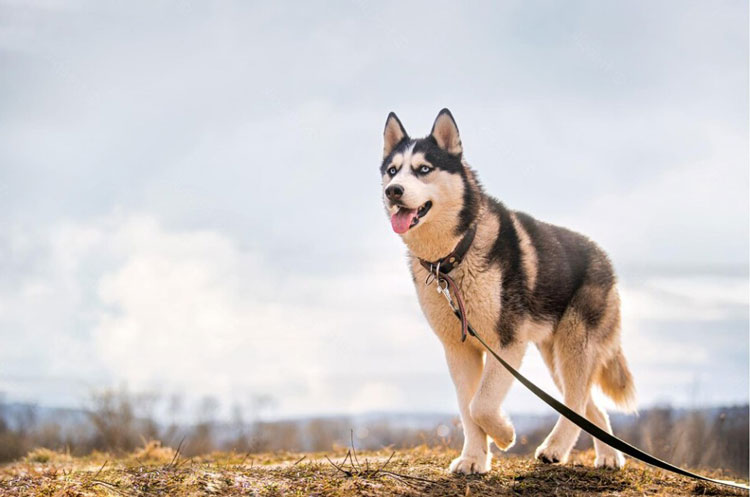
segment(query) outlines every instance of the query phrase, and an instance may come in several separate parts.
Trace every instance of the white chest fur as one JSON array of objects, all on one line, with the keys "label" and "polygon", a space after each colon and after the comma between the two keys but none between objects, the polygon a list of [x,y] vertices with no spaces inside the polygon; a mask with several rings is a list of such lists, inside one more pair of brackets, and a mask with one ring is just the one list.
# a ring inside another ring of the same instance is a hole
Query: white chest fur
[{"label": "white chest fur", "polygon": [[[469,254],[464,260],[451,274],[461,290],[466,307],[468,319],[475,329],[494,343],[498,337],[495,331],[501,309],[501,289],[500,272],[498,268],[486,268],[484,259]],[[428,272],[415,260],[412,265],[416,280],[416,285],[419,301],[423,311],[432,328],[444,345],[460,343],[461,335],[460,321],[455,316],[444,296],[438,293],[434,282],[428,286],[424,284]]]}]

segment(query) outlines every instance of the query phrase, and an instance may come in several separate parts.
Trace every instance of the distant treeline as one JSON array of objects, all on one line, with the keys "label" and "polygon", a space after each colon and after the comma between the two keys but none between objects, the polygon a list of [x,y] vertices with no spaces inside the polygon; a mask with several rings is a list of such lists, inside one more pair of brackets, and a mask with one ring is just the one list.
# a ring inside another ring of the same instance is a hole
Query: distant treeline
[{"label": "distant treeline", "polygon": [[[363,449],[378,449],[383,447],[406,448],[422,445],[461,448],[462,436],[458,419],[442,416],[405,417],[392,415],[361,417],[334,417],[279,421],[261,421],[251,414],[250,419],[243,418],[241,409],[235,409],[232,422],[216,422],[217,403],[208,399],[200,405],[193,423],[159,422],[154,414],[161,403],[174,413],[181,408],[173,399],[131,394],[124,390],[101,392],[94,394],[87,408],[80,410],[52,410],[26,405],[0,403],[0,462],[15,460],[40,447],[68,451],[74,455],[83,455],[96,451],[119,453],[130,452],[151,440],[159,440],[189,456],[225,450],[247,453],[275,451],[329,451],[335,446],[348,446],[352,437],[356,446]],[[613,415],[614,430],[618,436],[658,457],[680,465],[696,468],[721,468],[743,477],[748,477],[749,452],[748,405],[735,407],[687,410],[662,407],[645,410],[637,416]],[[516,419],[517,442],[510,452],[517,454],[531,454],[553,427],[556,417],[552,415],[531,420]],[[591,447],[591,438],[583,434],[578,443],[579,448]]]}]

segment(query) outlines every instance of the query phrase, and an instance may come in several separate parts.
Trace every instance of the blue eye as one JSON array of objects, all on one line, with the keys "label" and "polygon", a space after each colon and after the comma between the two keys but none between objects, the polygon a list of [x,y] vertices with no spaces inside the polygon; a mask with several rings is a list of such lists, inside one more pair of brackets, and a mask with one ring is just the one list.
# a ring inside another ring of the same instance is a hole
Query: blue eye
[{"label": "blue eye", "polygon": [[420,167],[419,172],[422,174],[426,174],[430,172],[431,172],[432,168],[428,166],[424,165]]},{"label": "blue eye", "polygon": [[389,176],[393,176],[397,173],[397,169],[394,167],[390,167],[387,172]]}]

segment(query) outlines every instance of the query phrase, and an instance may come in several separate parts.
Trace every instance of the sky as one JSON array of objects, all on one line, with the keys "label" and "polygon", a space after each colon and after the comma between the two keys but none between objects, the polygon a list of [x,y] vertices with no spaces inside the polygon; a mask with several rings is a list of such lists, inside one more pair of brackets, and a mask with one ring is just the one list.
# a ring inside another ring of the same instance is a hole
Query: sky
[{"label": "sky", "polygon": [[[94,391],[113,387],[247,405],[258,394],[274,397],[272,417],[383,411],[456,411],[455,397],[439,343],[421,314],[405,262],[405,247],[392,231],[382,206],[379,173],[385,117],[395,110],[412,136],[426,135],[439,109],[449,107],[458,122],[467,160],[476,169],[487,191],[511,207],[588,234],[609,252],[618,270],[623,301],[623,342],[643,404],[716,405],[748,401],[748,198],[748,4],[742,1],[555,1],[462,3],[332,2],[324,9],[310,3],[30,1],[0,0],[0,388],[5,400],[77,407]],[[546,412],[546,408],[516,384],[506,403],[509,412]],[[555,389],[536,351],[531,348],[522,370],[549,390]]]}]

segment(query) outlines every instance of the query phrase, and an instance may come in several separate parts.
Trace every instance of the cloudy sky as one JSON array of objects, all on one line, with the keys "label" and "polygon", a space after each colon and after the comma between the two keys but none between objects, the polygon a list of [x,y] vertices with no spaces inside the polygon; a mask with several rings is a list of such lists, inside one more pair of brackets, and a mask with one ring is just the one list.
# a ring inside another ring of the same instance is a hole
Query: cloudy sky
[{"label": "cloudy sky", "polygon": [[[92,389],[125,385],[132,390],[215,397],[225,405],[266,393],[276,398],[274,416],[385,411],[455,411],[455,399],[439,345],[420,313],[404,261],[405,250],[382,211],[378,171],[385,115],[394,109],[414,136],[426,134],[439,108],[450,107],[459,123],[466,154],[487,188],[509,206],[587,233],[610,252],[620,273],[624,305],[624,342],[644,405],[667,402],[690,406],[748,401],[748,2],[711,2],[494,2],[466,7],[459,3],[343,2],[320,7],[307,3],[279,5],[257,2],[0,1],[0,390],[8,400],[79,407]],[[507,403],[511,412],[546,411],[517,385]],[[535,350],[530,352],[523,371],[553,389]]]}]

